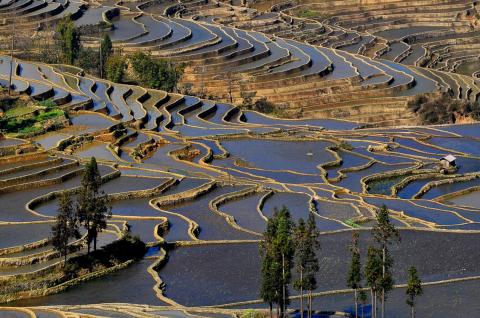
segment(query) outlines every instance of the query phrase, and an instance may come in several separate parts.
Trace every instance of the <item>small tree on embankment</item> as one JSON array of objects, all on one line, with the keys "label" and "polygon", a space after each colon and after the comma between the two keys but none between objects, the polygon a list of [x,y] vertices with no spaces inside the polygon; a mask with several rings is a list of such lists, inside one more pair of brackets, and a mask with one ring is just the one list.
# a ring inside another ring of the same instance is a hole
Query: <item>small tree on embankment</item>
[{"label": "small tree on embankment", "polygon": [[100,191],[101,177],[95,157],[92,157],[89,163],[85,164],[84,174],[81,183],[81,185],[77,200],[77,211],[78,219],[87,231],[87,239],[88,253],[90,253],[90,247],[93,241],[95,251],[97,247],[97,238],[99,233],[106,229],[107,225],[107,219],[111,217],[111,206],[107,195],[102,191]]},{"label": "small tree on embankment", "polygon": [[78,228],[78,220],[74,209],[72,200],[69,194],[63,192],[60,198],[58,212],[57,216],[56,216],[54,225],[52,226],[51,233],[52,234],[51,241],[53,246],[55,250],[57,250],[64,259],[64,267],[67,262],[67,257],[69,249],[69,240],[73,238],[79,238],[80,234]]}]

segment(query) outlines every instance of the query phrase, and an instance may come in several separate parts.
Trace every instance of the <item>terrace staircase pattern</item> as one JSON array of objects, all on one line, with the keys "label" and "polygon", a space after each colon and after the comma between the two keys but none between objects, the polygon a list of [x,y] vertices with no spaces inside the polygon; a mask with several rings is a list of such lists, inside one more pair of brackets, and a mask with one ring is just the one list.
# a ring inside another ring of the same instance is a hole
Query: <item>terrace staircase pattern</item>
[{"label": "terrace staircase pattern", "polygon": [[[478,56],[475,31],[479,28],[476,1],[438,1],[434,4],[417,5],[415,1],[391,1],[387,3],[358,6],[330,1],[319,3],[309,1],[298,4],[291,2],[274,4],[267,13],[214,0],[202,1],[175,1],[165,3],[154,0],[136,3],[122,2],[112,4],[58,3],[54,1],[41,8],[34,6],[28,14],[16,8],[25,5],[28,9],[36,0],[26,6],[25,0],[4,1],[0,7],[0,14],[16,13],[18,27],[36,29],[67,14],[71,6],[78,8],[72,16],[78,26],[95,26],[103,23],[111,26],[110,35],[116,45],[123,47],[126,53],[138,50],[148,50],[155,56],[188,63],[181,85],[193,85],[193,92],[202,92],[220,101],[238,104],[251,103],[264,98],[271,102],[288,117],[339,118],[368,123],[376,126],[415,123],[415,118],[405,105],[412,96],[423,93],[450,92],[453,97],[467,99],[476,105],[480,95],[477,78]],[[329,17],[324,19],[301,18],[296,15],[303,10],[322,13]],[[118,109],[108,109],[120,116],[123,106],[116,93],[108,96]],[[45,97],[52,93],[38,84],[34,96]],[[89,35],[85,40],[89,45],[98,45],[98,39]],[[5,19],[5,26],[0,31],[9,32],[10,19]],[[451,73],[473,68],[474,72]],[[143,114],[130,114],[140,121]],[[59,90],[57,98],[69,94]],[[115,108],[107,103],[103,108]]]},{"label": "terrace staircase pattern", "polygon": [[[86,275],[72,282],[77,288],[51,287],[26,291],[19,285],[20,293],[1,293],[0,297],[15,300],[10,307],[0,307],[0,317],[199,317],[234,318],[240,308],[261,303],[256,292],[256,274],[244,275],[244,269],[255,265],[259,240],[274,206],[287,205],[295,221],[313,214],[323,240],[331,242],[355,229],[365,234],[371,230],[377,208],[387,204],[392,222],[403,231],[421,237],[410,247],[421,254],[430,252],[427,242],[450,238],[445,244],[464,244],[480,231],[480,203],[471,199],[480,190],[480,124],[414,127],[416,117],[406,109],[409,99],[422,93],[450,92],[453,97],[478,103],[479,91],[477,75],[459,72],[475,53],[474,34],[478,29],[476,2],[435,0],[435,6],[416,1],[390,1],[381,4],[345,5],[346,1],[257,3],[202,1],[84,2],[20,0],[0,0],[1,34],[10,31],[14,12],[18,30],[41,32],[70,12],[77,26],[97,26],[102,21],[114,27],[109,31],[114,43],[128,53],[138,50],[151,51],[154,56],[188,63],[181,84],[194,83],[193,89],[209,92],[210,99],[112,82],[86,74],[80,69],[0,56],[0,85],[7,86],[11,68],[14,92],[39,100],[51,99],[57,106],[69,111],[71,126],[26,140],[0,135],[0,281],[8,285],[19,278],[34,283],[37,278],[47,278],[63,261],[48,242],[49,232],[57,211],[60,190],[74,191],[79,186],[85,162],[93,155],[98,159],[103,189],[112,201],[112,218],[99,238],[101,247],[121,237],[127,229],[147,243],[149,250],[140,262],[120,264],[93,277]],[[459,261],[450,267],[440,262],[447,253],[433,254],[427,285],[459,284],[480,278],[472,250],[467,248]],[[235,105],[266,98],[295,119],[276,118]],[[351,292],[332,282],[315,291],[315,301]],[[438,161],[449,154],[457,156],[456,170],[444,175]],[[71,257],[86,252],[82,241],[74,241]],[[99,37],[84,37],[85,44],[98,45]],[[346,259],[343,255],[331,257],[336,266]],[[84,300],[85,304],[67,305],[72,298]],[[108,286],[128,286],[117,293]],[[210,265],[189,267],[196,261]],[[227,250],[231,257],[216,257]],[[191,285],[207,286],[200,292]],[[321,278],[340,281],[335,275]],[[405,282],[399,275],[397,288]],[[301,17],[312,14],[321,18]],[[242,264],[235,256],[249,262]]]}]

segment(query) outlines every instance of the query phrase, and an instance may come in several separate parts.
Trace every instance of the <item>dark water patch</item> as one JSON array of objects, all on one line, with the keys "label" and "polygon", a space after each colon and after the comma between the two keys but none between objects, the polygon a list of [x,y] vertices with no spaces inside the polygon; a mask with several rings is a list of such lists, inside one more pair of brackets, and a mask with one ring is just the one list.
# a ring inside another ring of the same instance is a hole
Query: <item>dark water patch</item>
[{"label": "dark water patch", "polygon": [[244,228],[261,233],[265,230],[266,222],[260,215],[257,211],[257,206],[261,197],[266,193],[257,193],[255,194],[238,200],[230,201],[225,204],[220,206],[221,211],[234,217],[237,224]]},{"label": "dark water patch", "polygon": [[237,239],[256,239],[257,237],[251,234],[234,229],[231,225],[229,225],[223,217],[215,213],[209,209],[209,202],[215,198],[221,195],[241,190],[243,187],[223,186],[225,187],[219,187],[210,192],[201,196],[193,201],[186,202],[178,204],[172,207],[163,207],[164,210],[175,212],[195,221],[200,227],[199,239],[208,240],[221,240],[228,239],[232,240]]},{"label": "dark water patch", "polygon": [[[145,259],[134,264],[125,269],[121,270],[100,278],[87,282],[58,294],[37,298],[21,300],[11,303],[12,306],[33,306],[56,305],[76,305],[106,303],[128,303],[158,305],[167,305],[156,297],[152,287],[156,284],[154,280],[146,270],[154,261]],[[128,288],[119,288],[119,286],[128,286]]]}]

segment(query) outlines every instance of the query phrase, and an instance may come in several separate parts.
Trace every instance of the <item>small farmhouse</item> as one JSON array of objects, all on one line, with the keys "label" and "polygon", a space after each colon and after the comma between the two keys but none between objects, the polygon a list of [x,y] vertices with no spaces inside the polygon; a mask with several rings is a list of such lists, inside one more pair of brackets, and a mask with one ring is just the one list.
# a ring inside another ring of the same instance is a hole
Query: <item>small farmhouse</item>
[{"label": "small farmhouse", "polygon": [[442,169],[451,169],[456,167],[456,157],[452,155],[448,155],[440,159],[440,164]]}]

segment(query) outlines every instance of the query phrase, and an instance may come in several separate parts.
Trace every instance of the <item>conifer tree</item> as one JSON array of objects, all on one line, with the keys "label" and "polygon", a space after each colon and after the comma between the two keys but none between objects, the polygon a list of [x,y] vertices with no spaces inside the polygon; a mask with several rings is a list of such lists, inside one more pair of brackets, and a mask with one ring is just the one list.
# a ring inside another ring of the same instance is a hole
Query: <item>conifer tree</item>
[{"label": "conifer tree", "polygon": [[100,47],[100,77],[103,78],[105,71],[107,61],[109,57],[113,52],[113,47],[112,42],[108,34],[109,33],[105,33],[101,42]]},{"label": "conifer tree", "polygon": [[260,294],[263,300],[269,303],[271,316],[272,314],[272,307],[275,303],[277,307],[277,316],[284,315],[287,306],[289,302],[288,297],[288,285],[291,279],[291,269],[293,265],[294,248],[293,241],[293,225],[288,208],[284,207],[280,210],[275,208],[272,218],[268,219],[266,231],[264,233],[264,237],[260,245],[260,254],[262,258],[261,283]]},{"label": "conifer tree", "polygon": [[301,217],[295,229],[294,233],[295,253],[294,257],[295,259],[295,266],[298,277],[294,282],[294,287],[298,290],[300,290],[301,318],[305,317],[304,316],[304,298],[303,291],[305,284],[304,271],[306,267],[308,258],[308,235],[304,221]]},{"label": "conifer tree", "polygon": [[317,256],[316,251],[320,249],[320,244],[319,237],[320,233],[317,228],[314,214],[310,212],[307,221],[306,229],[307,233],[307,253],[305,271],[305,290],[309,291],[308,297],[309,301],[308,316],[310,318],[312,317],[312,292],[317,288],[317,284],[316,275],[320,270],[319,263]]},{"label": "conifer tree", "polygon": [[78,230],[78,224],[74,209],[72,200],[70,196],[65,192],[63,192],[60,198],[59,203],[58,213],[55,220],[55,223],[52,227],[52,237],[51,239],[54,249],[58,251],[60,255],[64,257],[64,262],[63,266],[67,265],[66,264],[68,252],[69,240],[73,238],[79,238],[80,234]]},{"label": "conifer tree", "polygon": [[406,292],[407,296],[407,300],[406,302],[411,308],[411,318],[415,318],[415,303],[416,297],[421,295],[423,293],[422,284],[422,283],[419,277],[418,278],[417,269],[413,266],[411,266],[408,271],[408,282]]},{"label": "conifer tree", "polygon": [[62,62],[73,65],[78,56],[81,49],[80,35],[69,15],[61,20],[57,25],[56,32],[56,39],[59,47],[62,54]]},{"label": "conifer tree", "polygon": [[83,224],[87,232],[87,239],[88,253],[90,252],[90,248],[92,241],[94,244],[94,250],[96,250],[98,233],[102,232],[107,226],[107,219],[111,217],[111,207],[109,203],[108,197],[104,192],[99,190],[101,183],[101,178],[96,160],[93,156],[88,164],[85,165],[84,174],[82,180],[79,194],[77,200],[77,209],[76,209],[79,221]]},{"label": "conifer tree", "polygon": [[393,264],[393,259],[389,256],[388,245],[395,241],[399,241],[400,239],[398,231],[390,221],[388,208],[384,205],[376,211],[376,224],[372,230],[372,232],[374,239],[380,247],[382,254],[382,274],[381,299],[381,317],[384,318],[385,312],[385,305],[386,295],[393,287],[394,282],[390,271]]},{"label": "conifer tree", "polygon": [[352,232],[352,243],[350,247],[351,257],[351,262],[348,274],[347,281],[347,286],[354,290],[354,299],[355,313],[355,317],[358,318],[358,291],[361,287],[362,274],[361,271],[361,262],[359,244],[359,236],[358,232]]},{"label": "conifer tree", "polygon": [[275,248],[278,262],[281,264],[282,272],[280,279],[282,287],[278,303],[280,306],[280,311],[283,318],[285,314],[287,306],[289,305],[289,296],[288,285],[291,280],[291,269],[293,265],[294,247],[292,238],[294,225],[288,210],[284,205],[281,210],[274,212],[277,216],[277,227],[275,243]]},{"label": "conifer tree", "polygon": [[270,313],[270,317],[273,317],[272,311],[273,305],[277,300],[278,271],[280,267],[276,262],[274,240],[276,233],[276,215],[268,220],[266,229],[263,235],[263,239],[260,245],[260,254],[262,261],[260,295],[263,300],[269,304]]},{"label": "conifer tree", "polygon": [[377,310],[376,300],[377,298],[377,293],[382,287],[382,251],[379,249],[369,245],[367,252],[367,257],[365,265],[364,274],[367,286],[370,288],[372,307],[372,318],[376,318]]}]

